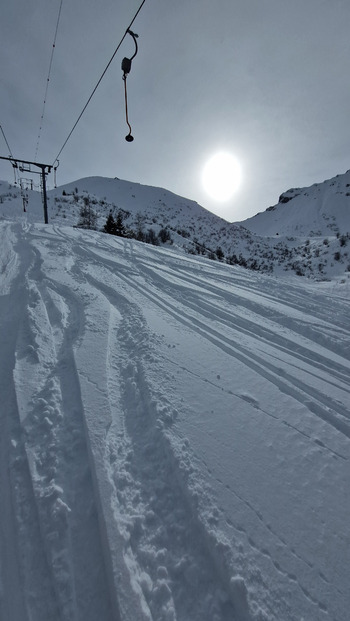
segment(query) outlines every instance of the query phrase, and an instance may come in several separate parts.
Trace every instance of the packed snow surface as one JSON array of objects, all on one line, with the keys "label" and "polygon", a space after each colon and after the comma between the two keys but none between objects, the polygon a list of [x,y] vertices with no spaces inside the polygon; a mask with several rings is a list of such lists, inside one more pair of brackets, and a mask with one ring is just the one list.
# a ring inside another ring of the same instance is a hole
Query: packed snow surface
[{"label": "packed snow surface", "polygon": [[349,280],[318,283],[263,274],[113,236],[63,226],[0,222],[0,396],[0,619],[8,621],[347,621],[350,608],[350,541]]}]

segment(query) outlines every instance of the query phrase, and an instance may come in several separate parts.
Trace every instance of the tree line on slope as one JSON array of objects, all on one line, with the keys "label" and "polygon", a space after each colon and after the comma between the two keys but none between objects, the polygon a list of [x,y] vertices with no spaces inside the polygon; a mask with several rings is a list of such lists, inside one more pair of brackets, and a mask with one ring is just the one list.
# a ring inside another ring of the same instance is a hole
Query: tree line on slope
[{"label": "tree line on slope", "polygon": [[[345,263],[350,260],[346,247],[350,237],[348,233],[344,234],[337,233],[332,243],[331,249],[329,239],[315,240],[311,245],[309,238],[302,244],[289,246],[281,240],[268,248],[262,248],[258,241],[254,242],[250,236],[247,240],[246,257],[241,253],[229,252],[225,253],[219,244],[214,250],[192,236],[190,232],[184,229],[177,229],[171,226],[162,228],[157,232],[152,228],[145,229],[145,217],[141,212],[137,213],[131,226],[126,224],[131,214],[125,210],[120,208],[116,211],[111,209],[101,230],[105,233],[136,240],[158,246],[166,243],[173,244],[171,230],[181,237],[188,238],[187,244],[183,245],[184,250],[190,254],[201,255],[207,258],[232,265],[237,265],[252,270],[268,273],[272,273],[278,264],[285,271],[293,271],[299,276],[317,277],[322,279],[326,277],[326,266],[329,258],[331,269],[337,263]],[[85,196],[80,211],[80,216],[77,226],[81,228],[97,230],[98,216],[92,206],[89,197]],[[344,270],[350,272],[350,262]],[[293,238],[286,238],[290,241],[297,241]],[[337,241],[338,248],[334,247]]]},{"label": "tree line on slope", "polygon": [[[135,216],[135,229],[125,225],[125,220],[130,214],[124,210],[119,209],[114,217],[111,209],[107,217],[105,224],[101,230],[105,233],[125,238],[134,239],[157,246],[161,243],[173,243],[170,232],[167,228],[161,228],[157,234],[154,229],[150,228],[144,231],[144,217],[140,213]],[[97,225],[98,217],[96,213],[89,202],[88,197],[84,197],[84,204],[80,210],[80,215],[77,227],[88,229],[97,230]]]}]

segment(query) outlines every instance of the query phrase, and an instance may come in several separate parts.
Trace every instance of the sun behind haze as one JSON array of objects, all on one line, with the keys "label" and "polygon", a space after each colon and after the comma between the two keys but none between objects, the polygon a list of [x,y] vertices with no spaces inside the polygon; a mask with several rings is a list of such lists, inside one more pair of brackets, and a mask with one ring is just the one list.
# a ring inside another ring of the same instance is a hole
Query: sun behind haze
[{"label": "sun behind haze", "polygon": [[219,202],[225,202],[231,199],[240,186],[242,178],[242,174],[241,167],[238,161],[233,155],[228,152],[218,152],[207,161],[202,172],[202,183],[205,190],[211,198]]}]

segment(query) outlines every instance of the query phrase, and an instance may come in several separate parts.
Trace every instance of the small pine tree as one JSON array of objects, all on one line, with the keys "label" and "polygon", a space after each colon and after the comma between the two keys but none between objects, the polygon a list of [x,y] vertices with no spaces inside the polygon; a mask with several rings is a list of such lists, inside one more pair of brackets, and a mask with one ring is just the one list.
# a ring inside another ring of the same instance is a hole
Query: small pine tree
[{"label": "small pine tree", "polygon": [[126,229],[123,222],[124,218],[122,210],[118,210],[117,217],[115,223],[115,235],[123,237],[127,236],[126,235]]},{"label": "small pine tree", "polygon": [[136,230],[136,234],[135,236],[138,241],[144,241],[145,239],[144,226],[145,219],[144,215],[139,212],[136,215],[135,220]]},{"label": "small pine tree", "polygon": [[159,238],[164,245],[167,241],[171,241],[171,237],[170,232],[167,228],[163,228],[159,231],[158,236]]},{"label": "small pine tree", "polygon": [[106,222],[103,229],[104,232],[109,234],[116,235],[116,226],[115,221],[113,217],[111,210],[106,220]]},{"label": "small pine tree", "polygon": [[146,243],[148,243],[157,246],[159,245],[159,241],[157,235],[156,237],[155,231],[151,228],[149,228],[147,233],[146,234],[145,239]]},{"label": "small pine tree", "polygon": [[97,226],[97,215],[91,206],[88,198],[84,197],[84,204],[80,210],[80,217],[77,226],[80,228],[88,229],[92,230],[96,230]]},{"label": "small pine tree", "polygon": [[217,259],[220,261],[223,261],[224,257],[225,256],[223,251],[221,247],[217,247],[216,252]]}]

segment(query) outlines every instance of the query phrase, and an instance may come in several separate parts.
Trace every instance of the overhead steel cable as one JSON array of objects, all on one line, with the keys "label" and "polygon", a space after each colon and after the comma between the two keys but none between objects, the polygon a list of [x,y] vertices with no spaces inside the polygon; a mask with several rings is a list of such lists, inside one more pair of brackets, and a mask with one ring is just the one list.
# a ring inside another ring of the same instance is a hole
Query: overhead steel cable
[{"label": "overhead steel cable", "polygon": [[63,0],[61,0],[57,19],[56,26],[51,54],[47,79],[41,116],[39,130],[38,134],[36,147],[34,161],[36,161],[38,152],[39,144],[40,142],[43,123],[45,112],[46,103],[51,73],[52,63],[55,49],[56,45],[56,41],[58,29],[61,13]]},{"label": "overhead steel cable", "polygon": [[[11,159],[13,159],[13,155],[7,139],[5,135],[4,131],[0,123],[0,129],[7,147],[8,149],[9,155]],[[17,168],[17,164],[14,160],[12,163],[14,175],[14,183],[16,186],[17,182],[17,178],[16,174]]]},{"label": "overhead steel cable", "polygon": [[12,153],[8,142],[2,127],[0,123],[0,129],[2,133],[4,139],[8,149],[10,157],[13,158],[13,154]]},{"label": "overhead steel cable", "polygon": [[71,130],[62,146],[55,159],[52,165],[53,166],[58,159],[83,115],[91,100],[102,80],[113,60],[133,24],[141,10],[146,0],[143,0],[140,5],[138,9],[132,19],[114,52],[112,56],[99,79],[87,101]]}]

